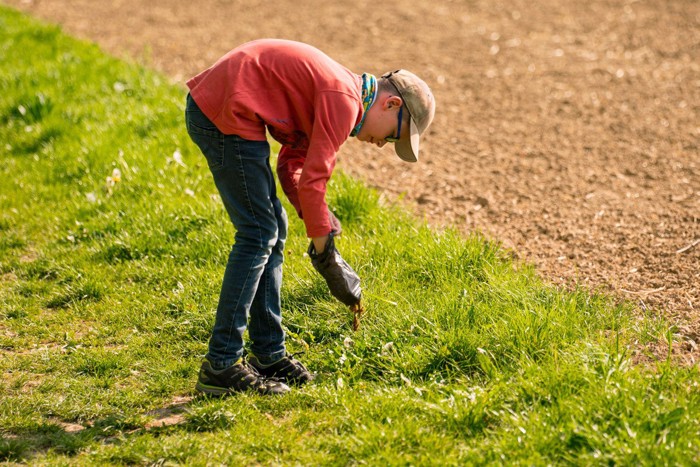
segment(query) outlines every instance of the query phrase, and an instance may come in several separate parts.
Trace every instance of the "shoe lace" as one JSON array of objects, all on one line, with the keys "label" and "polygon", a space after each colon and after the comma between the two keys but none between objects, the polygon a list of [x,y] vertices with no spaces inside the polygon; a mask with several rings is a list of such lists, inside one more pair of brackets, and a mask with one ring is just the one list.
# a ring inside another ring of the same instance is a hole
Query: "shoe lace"
[{"label": "shoe lace", "polygon": [[255,367],[248,362],[246,361],[243,365],[247,373],[249,373],[258,378],[264,378]]},{"label": "shoe lace", "polygon": [[290,363],[293,367],[293,375],[298,376],[304,372],[309,373],[309,371],[300,361],[295,358],[297,355],[301,355],[306,354],[304,350],[293,353],[287,352],[286,357],[289,359]]},{"label": "shoe lace", "polygon": [[267,377],[263,375],[252,365],[247,362],[243,364],[246,374],[254,378],[253,386],[258,387],[275,385],[281,382],[281,380],[277,378],[273,377]]}]

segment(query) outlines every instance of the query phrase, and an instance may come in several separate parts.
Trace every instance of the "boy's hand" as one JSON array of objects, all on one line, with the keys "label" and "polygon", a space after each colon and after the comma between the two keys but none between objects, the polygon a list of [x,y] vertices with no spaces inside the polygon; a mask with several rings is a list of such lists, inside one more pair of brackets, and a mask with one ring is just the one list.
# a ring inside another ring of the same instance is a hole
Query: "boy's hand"
[{"label": "boy's hand", "polygon": [[329,214],[329,218],[331,226],[332,231],[334,232],[334,236],[340,236],[342,233],[342,226],[340,222],[330,209],[328,210]]},{"label": "boy's hand", "polygon": [[355,272],[343,259],[335,247],[333,238],[335,233],[330,233],[324,249],[321,253],[316,253],[317,249],[313,240],[309,246],[308,253],[312,261],[312,265],[322,276],[325,280],[332,295],[347,306],[353,306],[358,304],[361,299],[361,295],[360,278]]}]

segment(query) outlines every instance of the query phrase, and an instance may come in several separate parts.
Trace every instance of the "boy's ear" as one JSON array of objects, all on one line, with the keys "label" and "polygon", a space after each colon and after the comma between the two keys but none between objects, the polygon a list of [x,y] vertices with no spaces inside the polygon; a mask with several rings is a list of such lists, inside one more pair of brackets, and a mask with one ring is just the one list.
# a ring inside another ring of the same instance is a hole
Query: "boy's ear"
[{"label": "boy's ear", "polygon": [[401,97],[393,95],[389,95],[385,100],[383,104],[384,109],[390,109],[395,107],[397,108],[401,106],[403,102],[401,98]]}]

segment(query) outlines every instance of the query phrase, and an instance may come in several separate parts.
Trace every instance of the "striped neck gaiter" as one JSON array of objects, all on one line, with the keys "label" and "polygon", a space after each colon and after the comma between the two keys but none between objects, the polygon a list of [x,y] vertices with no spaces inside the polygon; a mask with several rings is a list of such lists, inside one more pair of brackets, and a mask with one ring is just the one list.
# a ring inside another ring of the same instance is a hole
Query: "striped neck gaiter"
[{"label": "striped neck gaiter", "polygon": [[362,91],[363,113],[361,121],[356,125],[350,134],[353,138],[359,132],[365,120],[368,110],[373,104],[376,98],[377,90],[377,78],[373,75],[369,73],[363,73],[362,78]]}]

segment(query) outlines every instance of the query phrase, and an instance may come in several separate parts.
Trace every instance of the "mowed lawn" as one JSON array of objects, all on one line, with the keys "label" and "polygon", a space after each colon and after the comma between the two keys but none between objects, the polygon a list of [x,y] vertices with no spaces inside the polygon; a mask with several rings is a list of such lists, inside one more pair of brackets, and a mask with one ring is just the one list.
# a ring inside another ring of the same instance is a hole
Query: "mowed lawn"
[{"label": "mowed lawn", "polygon": [[337,173],[329,184],[329,203],[345,227],[337,247],[363,278],[365,313],[360,331],[352,332],[352,314],[332,297],[304,254],[308,243],[300,220],[292,218],[286,258],[283,300],[288,347],[318,375],[315,383],[280,398],[242,394],[218,400],[197,396],[193,389],[213,321],[220,280],[234,235],[203,159],[184,131],[184,87],[150,70],[106,56],[96,46],[67,37],[59,30],[0,6],[0,344],[0,461],[52,465],[158,464],[215,465],[470,465],[474,464],[691,465],[700,463],[700,405],[698,368],[677,367],[669,359],[632,359],[650,343],[673,339],[673,327],[652,314],[640,316],[628,305],[588,290],[560,290],[540,280],[531,266],[513,262],[508,251],[476,234],[465,238],[454,232],[437,232],[386,203],[359,182]]}]

